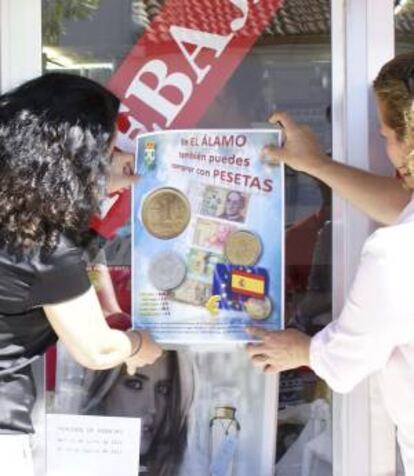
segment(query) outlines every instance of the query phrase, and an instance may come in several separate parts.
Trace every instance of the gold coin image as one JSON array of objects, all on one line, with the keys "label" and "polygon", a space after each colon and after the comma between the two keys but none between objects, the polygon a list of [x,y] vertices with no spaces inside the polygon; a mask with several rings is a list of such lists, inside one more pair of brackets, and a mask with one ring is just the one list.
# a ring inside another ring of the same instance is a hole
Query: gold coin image
[{"label": "gold coin image", "polygon": [[232,233],[226,241],[224,251],[226,257],[231,264],[242,266],[251,266],[256,264],[262,252],[262,245],[259,237],[250,231],[240,230]]},{"label": "gold coin image", "polygon": [[189,201],[182,192],[174,188],[164,187],[152,191],[145,199],[142,205],[142,221],[145,227],[150,234],[160,239],[171,239],[181,234],[189,224],[191,213],[191,209]]},{"label": "gold coin image", "polygon": [[270,315],[272,311],[272,305],[271,300],[267,297],[263,298],[265,299],[249,298],[244,304],[246,312],[252,319],[257,320],[263,320],[267,319]]}]

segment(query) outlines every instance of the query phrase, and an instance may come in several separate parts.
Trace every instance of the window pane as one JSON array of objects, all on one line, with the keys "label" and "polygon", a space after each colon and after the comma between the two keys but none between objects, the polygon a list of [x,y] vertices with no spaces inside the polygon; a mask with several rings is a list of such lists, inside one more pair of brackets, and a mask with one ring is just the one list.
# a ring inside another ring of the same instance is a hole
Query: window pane
[{"label": "window pane", "polygon": [[[285,0],[282,8],[275,8],[276,1],[264,1],[260,16],[251,24],[248,34],[257,37],[245,55],[235,50],[241,61],[224,85],[213,91],[203,105],[203,114],[190,126],[198,128],[251,128],[267,126],[267,120],[272,111],[281,110],[289,113],[297,120],[314,128],[326,152],[331,152],[331,70],[330,1],[311,0],[305,3],[298,0]],[[45,71],[62,71],[82,75],[106,84],[139,39],[146,35],[150,44],[158,44],[160,55],[169,55],[156,16],[165,2],[157,0],[132,0],[117,2],[110,0],[69,1],[43,0],[43,54]],[[327,188],[309,176],[286,169],[286,218],[285,321],[287,327],[296,327],[312,335],[331,321],[332,264],[331,259],[331,194]],[[278,476],[299,475],[302,469],[308,475],[327,476],[332,474],[331,434],[331,395],[325,384],[306,367],[281,374],[278,400],[275,472]],[[130,226],[124,219],[114,236],[97,237],[97,248],[102,249],[91,268],[91,276],[99,291],[105,312],[112,325],[123,326],[130,312]],[[71,361],[63,350],[59,348],[56,387],[49,381],[51,411],[74,413],[84,411],[91,396],[85,395],[87,372]],[[148,436],[163,428],[158,418],[152,417],[155,422],[147,425],[147,441],[143,435],[141,455],[148,474],[154,474],[160,459],[171,459],[167,474],[184,474],[194,462],[182,443],[177,450],[180,454],[177,460]],[[178,3],[175,18],[202,24],[204,29],[218,33],[221,25],[234,15],[230,1],[214,2],[194,0],[190,9],[181,10]],[[180,351],[170,353],[169,368],[189,377],[194,367],[199,372],[213,364],[197,354],[186,367],[180,367],[183,359]],[[256,382],[246,367],[233,364],[227,352],[222,354],[222,361],[246,376],[231,377],[247,390],[248,382]],[[239,476],[252,474],[241,458],[225,475]],[[185,419],[186,429],[179,437],[194,438],[190,408],[186,408],[187,414],[180,416]],[[105,398],[101,396],[101,413],[106,403],[122,396],[118,387],[112,392],[108,387]],[[147,419],[149,405],[143,400],[139,409],[130,404],[130,412]],[[242,431],[247,427],[241,419],[249,419],[248,409],[240,406],[238,414]],[[202,454],[204,465],[196,474],[209,474],[207,454]],[[261,19],[271,9],[268,25],[261,30]],[[135,50],[136,58],[145,58],[146,50],[142,47]],[[69,389],[71,399],[66,401],[63,389]],[[209,404],[208,398],[204,405],[203,411],[208,412]],[[246,401],[232,394],[228,398]],[[169,398],[165,407],[174,405]],[[141,383],[129,383],[137,387]]]},{"label": "window pane", "polygon": [[[395,30],[395,48],[396,54],[408,53],[412,53],[414,49],[414,0],[395,0],[394,14]],[[398,476],[401,476],[405,474],[402,464],[398,448],[397,447],[398,452],[397,471]]]}]

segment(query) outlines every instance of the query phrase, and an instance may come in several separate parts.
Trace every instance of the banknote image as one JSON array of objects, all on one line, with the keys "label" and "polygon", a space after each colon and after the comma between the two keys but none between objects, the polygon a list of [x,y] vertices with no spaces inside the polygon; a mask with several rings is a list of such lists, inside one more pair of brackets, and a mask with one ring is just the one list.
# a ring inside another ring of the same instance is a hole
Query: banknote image
[{"label": "banknote image", "polygon": [[193,239],[193,245],[205,248],[222,253],[226,242],[231,233],[232,233],[238,229],[234,225],[202,218],[198,218],[196,222]]},{"label": "banknote image", "polygon": [[197,306],[205,306],[207,302],[211,295],[211,285],[207,283],[193,279],[189,279],[184,281],[182,285],[169,293],[169,298],[173,300]]},{"label": "banknote image", "polygon": [[234,190],[230,190],[213,186],[205,187],[202,199],[200,214],[222,219],[241,223],[245,223],[249,201],[249,194]]},{"label": "banknote image", "polygon": [[225,261],[225,256],[212,252],[193,248],[190,249],[187,257],[187,261],[188,273],[196,275],[207,278],[207,279],[212,278],[215,267],[217,263]]}]

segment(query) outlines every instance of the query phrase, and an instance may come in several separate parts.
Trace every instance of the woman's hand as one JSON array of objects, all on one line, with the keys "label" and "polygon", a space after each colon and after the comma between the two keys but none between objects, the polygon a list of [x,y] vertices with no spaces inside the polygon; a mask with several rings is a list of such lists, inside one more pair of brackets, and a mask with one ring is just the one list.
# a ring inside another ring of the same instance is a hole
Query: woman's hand
[{"label": "woman's hand", "polygon": [[293,329],[289,329],[282,331],[269,331],[259,328],[253,327],[246,329],[251,335],[262,339],[262,343],[254,344],[247,344],[247,351],[254,365],[266,373],[276,373],[303,366],[309,366],[309,356],[310,338],[300,331]]},{"label": "woman's hand", "polygon": [[280,148],[273,145],[269,145],[263,149],[263,159],[266,163],[275,164],[280,162],[284,162],[290,167],[298,171],[301,171],[313,175],[313,171],[325,163],[324,162],[330,159],[324,152],[315,135],[309,127],[300,125],[293,120],[289,114],[282,113],[275,113],[269,118],[269,122],[273,124],[279,124],[283,127],[284,139],[284,145]]},{"label": "woman's hand", "polygon": [[131,154],[119,151],[115,151],[112,156],[112,159],[110,167],[110,171],[107,184],[107,193],[109,194],[127,189],[137,181],[139,177],[134,174],[134,156]]},{"label": "woman's hand", "polygon": [[135,331],[140,333],[141,340],[140,347],[138,352],[134,355],[125,360],[128,375],[134,375],[137,368],[152,364],[162,355],[163,351],[161,347],[154,341],[149,333],[145,331]]}]

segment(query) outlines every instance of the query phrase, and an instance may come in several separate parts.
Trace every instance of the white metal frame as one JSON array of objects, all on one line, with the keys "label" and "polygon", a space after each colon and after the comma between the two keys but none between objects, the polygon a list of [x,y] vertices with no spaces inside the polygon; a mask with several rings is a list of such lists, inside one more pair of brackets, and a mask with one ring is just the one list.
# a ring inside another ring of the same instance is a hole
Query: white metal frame
[{"label": "white metal frame", "polygon": [[[332,0],[332,93],[333,115],[333,155],[336,160],[360,168],[384,174],[391,174],[378,133],[375,115],[375,105],[370,86],[381,65],[393,56],[394,42],[393,0]],[[362,383],[350,394],[345,396],[335,395],[333,407],[334,427],[342,430],[334,432],[334,476],[382,476],[395,474],[395,433],[380,401],[375,382],[372,378]],[[338,316],[344,304],[348,290],[358,265],[361,247],[375,225],[338,196],[333,199],[333,315]]]},{"label": "white metal frame", "polygon": [[[332,73],[333,153],[335,160],[362,168],[384,173],[390,173],[376,130],[375,109],[369,87],[380,66],[394,54],[393,0],[332,0]],[[340,431],[334,431],[334,476],[377,476],[395,473],[395,437],[393,429],[378,402],[376,388],[368,381],[363,383],[349,396],[334,396],[334,427]],[[3,91],[41,73],[41,0],[0,0],[0,89]],[[358,263],[361,246],[373,225],[359,213],[342,200],[335,196],[333,212],[333,307],[334,315],[338,315],[341,309]],[[39,381],[43,382],[42,372],[38,371]]]},{"label": "white metal frame", "polygon": [[42,71],[41,48],[41,0],[0,0],[0,90],[4,91],[16,86],[20,83],[33,77],[40,75]]},{"label": "white metal frame", "polygon": [[[367,0],[367,74],[368,84],[372,84],[382,65],[394,56],[395,44],[394,2],[390,0]],[[370,379],[369,391],[370,391],[371,467],[370,475],[375,476],[394,475],[396,470],[396,435],[395,428],[384,408],[382,398],[378,386],[378,382],[374,379]],[[369,169],[384,175],[392,175],[394,171],[389,160],[386,158],[383,141],[379,135],[375,100],[370,89],[368,104],[369,131],[368,135]]]},{"label": "white metal frame", "polygon": [[[41,51],[42,41],[41,14],[41,0],[0,0],[0,91],[4,92],[42,73],[42,55]],[[33,366],[38,395],[37,401],[33,413],[33,420],[36,430],[36,436],[33,442],[34,465],[36,474],[45,475],[45,427],[44,410],[45,406],[44,377],[44,359],[39,359]]]}]

